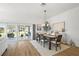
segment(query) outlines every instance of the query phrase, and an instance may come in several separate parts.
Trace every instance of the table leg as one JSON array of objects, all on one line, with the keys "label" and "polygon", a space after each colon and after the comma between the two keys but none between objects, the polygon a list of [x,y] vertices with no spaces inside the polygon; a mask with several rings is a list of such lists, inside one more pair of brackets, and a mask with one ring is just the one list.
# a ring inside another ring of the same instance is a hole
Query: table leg
[{"label": "table leg", "polygon": [[49,38],[49,50],[51,50],[51,42]]}]

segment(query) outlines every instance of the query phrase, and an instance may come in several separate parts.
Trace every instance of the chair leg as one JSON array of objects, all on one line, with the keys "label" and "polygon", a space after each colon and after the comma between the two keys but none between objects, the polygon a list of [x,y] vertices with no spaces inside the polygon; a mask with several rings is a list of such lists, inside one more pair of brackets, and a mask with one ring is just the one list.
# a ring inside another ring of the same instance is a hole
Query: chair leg
[{"label": "chair leg", "polygon": [[38,42],[38,39],[35,40]]},{"label": "chair leg", "polygon": [[45,41],[43,44],[43,47],[45,47]]},{"label": "chair leg", "polygon": [[57,50],[57,44],[55,48],[56,48],[56,52]]},{"label": "chair leg", "polygon": [[56,46],[56,50],[57,52],[57,48]]},{"label": "chair leg", "polygon": [[41,44],[42,46],[42,42],[40,42]]},{"label": "chair leg", "polygon": [[57,45],[57,43],[55,49],[56,47],[56,51],[57,51],[57,47],[59,47],[61,50],[61,45]]},{"label": "chair leg", "polygon": [[61,50],[61,45],[59,45],[59,46]]}]

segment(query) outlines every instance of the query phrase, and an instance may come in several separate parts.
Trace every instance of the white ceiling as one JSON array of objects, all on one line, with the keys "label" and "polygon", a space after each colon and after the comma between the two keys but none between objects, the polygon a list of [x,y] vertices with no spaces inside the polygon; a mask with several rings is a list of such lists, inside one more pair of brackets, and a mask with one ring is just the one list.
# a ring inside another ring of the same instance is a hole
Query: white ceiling
[{"label": "white ceiling", "polygon": [[[0,3],[0,21],[5,22],[9,22],[7,21],[14,22],[20,22],[25,23],[25,21],[28,21],[28,23],[31,21],[37,21],[35,20],[39,21],[38,20],[41,22],[40,18],[41,19],[43,19],[43,7],[40,6],[40,3]],[[61,13],[62,13],[73,8],[78,7],[79,7],[79,4],[77,3],[47,3],[46,7],[47,11],[47,18],[49,18]]]}]

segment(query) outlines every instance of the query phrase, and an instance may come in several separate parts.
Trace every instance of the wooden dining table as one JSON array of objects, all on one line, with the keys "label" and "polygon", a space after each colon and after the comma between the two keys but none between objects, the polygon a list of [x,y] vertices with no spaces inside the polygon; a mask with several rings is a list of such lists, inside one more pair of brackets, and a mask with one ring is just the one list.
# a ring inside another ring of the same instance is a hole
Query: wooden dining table
[{"label": "wooden dining table", "polygon": [[51,41],[53,40],[54,42],[55,38],[58,38],[56,37],[58,36],[49,34],[43,33],[39,33],[40,36],[41,34],[46,37],[49,43],[49,50],[51,50]]},{"label": "wooden dining table", "polygon": [[51,41],[53,40],[54,42],[55,38],[58,38],[54,35],[48,34],[43,34],[43,36],[44,36],[48,39],[49,45],[49,50],[51,50]]}]

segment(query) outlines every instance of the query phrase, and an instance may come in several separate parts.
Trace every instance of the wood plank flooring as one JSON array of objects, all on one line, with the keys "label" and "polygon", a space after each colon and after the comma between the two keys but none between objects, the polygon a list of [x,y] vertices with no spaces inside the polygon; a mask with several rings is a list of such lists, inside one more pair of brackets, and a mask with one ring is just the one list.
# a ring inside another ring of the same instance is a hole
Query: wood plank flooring
[{"label": "wood plank flooring", "polygon": [[75,47],[71,47],[61,52],[56,54],[55,56],[79,56],[79,48]]},{"label": "wood plank flooring", "polygon": [[19,41],[14,45],[9,45],[7,51],[2,55],[5,56],[40,56],[39,52],[36,50],[30,42],[31,41],[25,40],[27,41],[23,40],[25,41]]}]

